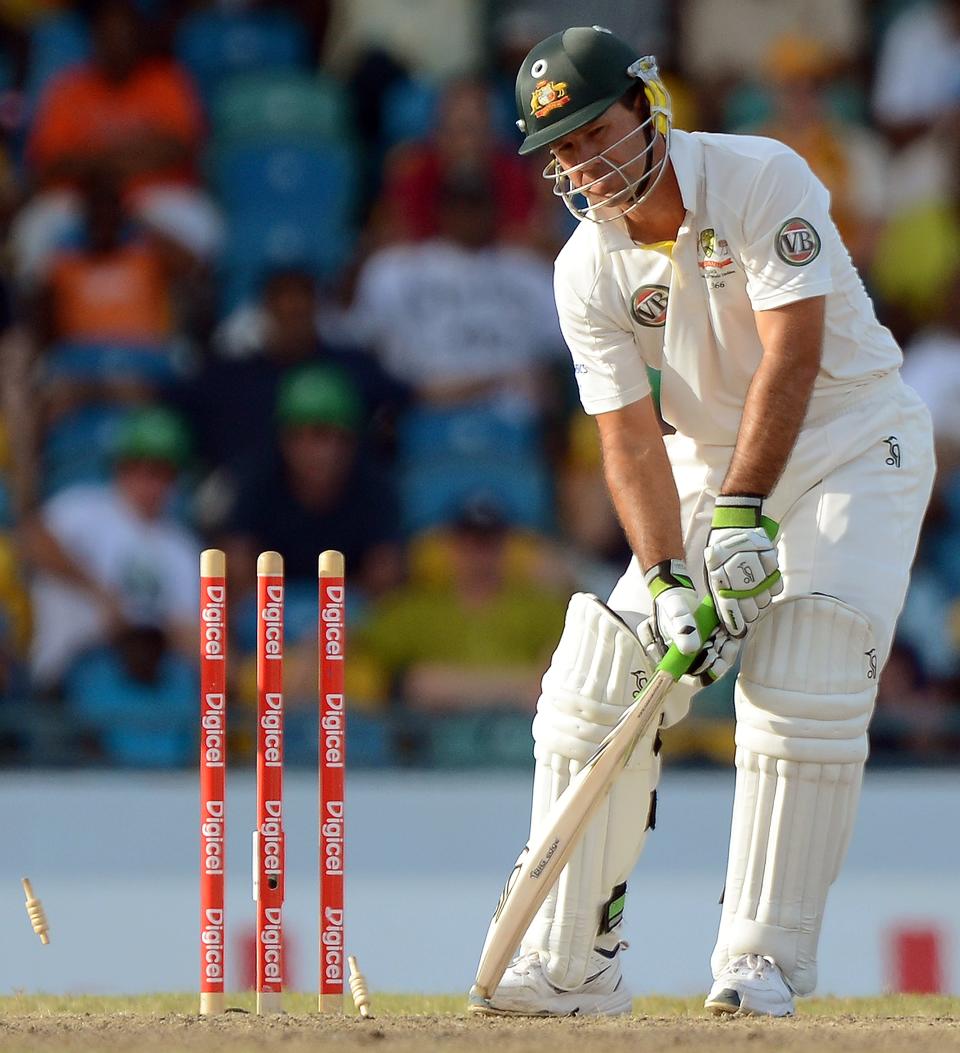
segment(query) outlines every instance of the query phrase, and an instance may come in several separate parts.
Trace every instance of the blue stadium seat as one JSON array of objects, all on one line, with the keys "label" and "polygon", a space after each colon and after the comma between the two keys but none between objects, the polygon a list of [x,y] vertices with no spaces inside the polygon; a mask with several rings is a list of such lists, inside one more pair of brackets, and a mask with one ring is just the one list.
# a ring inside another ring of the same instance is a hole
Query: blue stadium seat
[{"label": "blue stadium seat", "polygon": [[453,409],[415,408],[401,421],[398,450],[401,505],[404,528],[413,533],[448,521],[467,498],[481,491],[500,502],[512,523],[539,531],[549,530],[552,524],[552,489],[548,467],[540,448],[538,429],[534,420],[502,413],[485,404]]},{"label": "blue stadium seat", "polygon": [[223,255],[225,271],[225,307],[231,308],[252,292],[265,273],[279,266],[301,265],[321,276],[334,273],[346,261],[355,241],[354,212],[357,163],[352,150],[340,144],[327,145],[239,146],[216,151],[213,162],[212,180],[227,217],[227,247]]},{"label": "blue stadium seat", "polygon": [[382,137],[384,147],[401,142],[428,136],[434,128],[436,111],[439,95],[437,88],[432,84],[419,80],[409,80],[398,84],[384,97],[382,120]]},{"label": "blue stadium seat", "polygon": [[13,495],[8,481],[0,476],[0,531],[6,532],[12,529],[15,524]]},{"label": "blue stadium seat", "polygon": [[42,472],[43,496],[47,497],[73,484],[103,482],[108,478],[111,464],[111,454],[119,428],[129,412],[124,406],[104,405],[88,405],[59,420],[50,428],[42,449]]},{"label": "blue stadium seat", "polygon": [[45,374],[48,379],[87,382],[126,379],[142,382],[160,388],[171,385],[177,378],[172,349],[166,343],[149,343],[139,344],[62,342],[48,351],[45,363]]},{"label": "blue stadium seat", "polygon": [[233,77],[220,88],[215,96],[212,113],[214,138],[218,149],[245,143],[271,144],[296,143],[308,145],[348,139],[352,132],[349,116],[349,103],[344,89],[334,79],[310,72],[281,70],[261,72]]},{"label": "blue stadium seat", "polygon": [[66,673],[64,687],[66,707],[72,719],[97,732],[109,761],[116,764],[140,768],[166,768],[186,765],[194,755],[196,736],[194,699],[199,688],[196,665],[171,651],[161,659],[157,684],[136,683],[124,670],[115,652],[105,647],[89,651],[80,656]]},{"label": "blue stadium seat", "polygon": [[90,53],[89,33],[84,22],[76,13],[65,11],[52,14],[36,22],[30,31],[29,51],[30,55],[26,81],[26,96],[29,116],[33,114],[40,96],[51,79],[71,66],[86,60]]},{"label": "blue stadium seat", "polygon": [[209,103],[221,83],[229,76],[268,69],[303,68],[309,64],[309,50],[307,38],[300,24],[285,12],[264,10],[230,11],[207,9],[195,12],[184,19],[177,31],[174,47],[176,56],[192,74],[204,99]]}]

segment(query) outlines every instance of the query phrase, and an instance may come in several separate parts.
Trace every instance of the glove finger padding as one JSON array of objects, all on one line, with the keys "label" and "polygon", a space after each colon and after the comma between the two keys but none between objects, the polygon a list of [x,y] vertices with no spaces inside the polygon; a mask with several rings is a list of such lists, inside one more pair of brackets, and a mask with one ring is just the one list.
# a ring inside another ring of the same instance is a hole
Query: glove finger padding
[{"label": "glove finger padding", "polygon": [[666,560],[648,569],[644,577],[654,605],[651,630],[665,653],[670,644],[675,644],[680,652],[686,655],[695,654],[702,646],[702,639],[695,616],[699,598],[683,560]]},{"label": "glove finger padding", "polygon": [[704,686],[708,686],[721,678],[735,665],[739,652],[742,640],[731,636],[723,629],[718,627],[710,637],[705,646],[695,659],[693,664],[683,680],[693,680]]},{"label": "glove finger padding", "polygon": [[704,552],[704,561],[707,584],[721,622],[732,636],[742,638],[750,626],[783,588],[778,563],[777,549],[761,525],[761,500],[757,498],[741,498],[719,497]]}]

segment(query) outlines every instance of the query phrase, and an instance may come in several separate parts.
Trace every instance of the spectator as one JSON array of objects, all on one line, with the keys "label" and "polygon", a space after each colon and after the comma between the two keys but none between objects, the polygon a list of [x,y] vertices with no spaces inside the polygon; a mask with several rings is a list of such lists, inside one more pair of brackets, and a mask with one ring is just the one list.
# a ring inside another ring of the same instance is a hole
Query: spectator
[{"label": "spectator", "polygon": [[960,109],[955,109],[929,129],[925,128],[892,155],[886,174],[888,197],[886,221],[881,228],[870,278],[873,290],[881,299],[886,323],[907,342],[916,330],[927,325],[932,317],[939,317],[948,306],[954,281],[960,272],[960,187],[956,179],[960,147]]},{"label": "spectator", "polygon": [[278,448],[247,469],[228,525],[225,543],[236,595],[252,590],[257,552],[270,549],[283,553],[288,583],[316,592],[317,554],[327,548],[343,551],[353,588],[374,596],[393,585],[399,578],[398,514],[389,479],[380,473],[360,445],[363,405],[356,387],[343,372],[330,364],[297,368],[278,384],[275,411]]},{"label": "spectator", "polygon": [[955,105],[960,77],[960,0],[936,0],[920,4],[913,4],[901,13],[888,28],[882,41],[876,71],[873,96],[874,117],[897,145],[903,145],[926,132]]},{"label": "spectator", "polygon": [[946,306],[940,317],[922,330],[905,347],[902,374],[905,382],[919,394],[930,410],[933,421],[938,469],[937,491],[942,491],[960,471],[960,274],[946,296]]},{"label": "spectator", "polygon": [[773,111],[756,132],[785,142],[803,157],[831,193],[831,214],[856,264],[861,268],[869,264],[876,232],[884,217],[885,197],[884,173],[886,160],[884,144],[873,132],[849,123],[842,123],[832,115],[826,91],[835,68],[834,57],[825,45],[815,37],[789,34],[774,40],[765,62],[766,81],[772,88]]},{"label": "spectator", "polygon": [[853,60],[865,38],[864,14],[859,0],[780,0],[772,4],[765,0],[725,0],[721,5],[708,0],[688,0],[682,6],[681,27],[682,44],[677,50],[685,74],[705,87],[714,82],[724,82],[741,77],[759,80],[764,72],[765,59],[773,42],[787,33],[797,33],[829,41],[840,58]]},{"label": "spectator", "polygon": [[875,715],[871,725],[871,755],[883,760],[902,763],[905,754],[915,759],[941,757],[951,752],[955,754],[960,744],[960,729],[955,706],[939,695],[924,670],[918,656],[910,646],[899,640],[894,644],[880,680]]},{"label": "spectator", "polygon": [[[474,68],[481,62],[484,35],[483,7],[472,0],[422,0],[401,9],[389,4],[351,0],[324,0],[323,6],[329,10],[329,21],[325,35],[324,65],[341,72],[349,68],[357,56],[373,44],[382,47],[401,62],[430,76],[447,76],[466,69]],[[315,0],[309,0],[311,7],[321,6]]]},{"label": "spectator", "polygon": [[55,689],[78,654],[89,647],[111,643],[120,633],[133,626],[151,626],[165,631],[175,648],[192,657],[196,656],[197,562],[199,542],[173,518],[170,507],[178,472],[188,460],[188,437],[181,420],[164,408],[152,407],[132,412],[116,442],[114,477],[107,485],[70,487],[49,500],[23,531],[24,547],[37,572],[33,584],[34,626],[32,673],[38,688]]},{"label": "spectator", "polygon": [[69,671],[65,686],[65,701],[71,721],[92,732],[102,754],[109,763],[141,769],[186,766],[196,754],[194,733],[198,685],[195,664],[173,651],[164,632],[156,626],[130,626],[119,632],[112,646],[96,648],[81,655]]},{"label": "spectator", "polygon": [[130,222],[115,186],[97,178],[85,188],[82,200],[85,216],[85,238],[83,246],[54,252],[34,298],[31,314],[33,343],[44,353],[46,381],[43,392],[47,423],[86,403],[143,401],[152,397],[175,376],[173,356],[175,331],[170,260],[155,241]]},{"label": "spectator", "polygon": [[551,652],[563,622],[566,601],[561,594],[508,576],[507,548],[511,532],[500,508],[484,496],[475,496],[465,502],[450,527],[452,576],[448,584],[434,585],[411,582],[375,604],[367,624],[356,632],[356,661],[374,666],[383,698],[390,693],[407,708],[442,712],[495,706],[533,713],[543,664]]},{"label": "spectator", "polygon": [[593,421],[583,413],[574,413],[569,420],[566,452],[559,469],[557,481],[558,515],[567,562],[575,579],[570,583],[576,590],[607,596],[622,574],[622,568],[630,553],[609,497],[603,475],[599,437]]},{"label": "spectator", "polygon": [[493,229],[499,238],[526,241],[533,233],[530,228],[538,169],[517,156],[513,145],[499,142],[493,110],[493,91],[484,80],[465,79],[449,84],[442,94],[432,139],[398,145],[385,161],[381,201],[375,212],[375,229],[386,242],[423,240],[443,232],[444,188],[452,181],[482,184],[491,200]]},{"label": "spectator", "polygon": [[13,246],[19,278],[29,284],[48,254],[73,227],[77,214],[76,188],[92,176],[106,175],[119,184],[137,215],[193,257],[209,260],[220,241],[220,220],[212,204],[198,187],[196,165],[203,132],[200,104],[187,74],[170,59],[148,57],[143,25],[133,0],[97,0],[92,18],[93,56],[89,62],[68,69],[51,83],[42,97],[27,146],[27,159],[41,193],[19,215],[13,229]]},{"label": "spectator", "polygon": [[230,484],[251,458],[260,455],[274,440],[273,414],[263,409],[274,406],[279,383],[292,369],[308,364],[333,364],[351,379],[362,397],[364,420],[372,422],[378,445],[385,445],[397,409],[404,399],[403,389],[387,377],[372,354],[326,339],[316,281],[308,271],[293,268],[276,271],[266,279],[259,302],[239,309],[226,319],[214,337],[214,352],[185,390],[184,397],[202,453],[208,465],[225,468]]},{"label": "spectator", "polygon": [[471,175],[445,181],[439,191],[438,236],[431,240],[385,248],[369,259],[360,275],[354,309],[355,324],[374,346],[387,372],[411,387],[423,401],[439,405],[504,399],[536,410],[543,397],[543,368],[563,347],[553,299],[551,270],[545,262],[525,250],[505,246],[498,240],[496,206],[489,184]]},{"label": "spectator", "polygon": [[22,577],[23,567],[16,548],[14,531],[15,515],[13,489],[10,484],[11,453],[5,421],[0,417],[0,700],[25,688],[25,664],[31,629],[31,614],[28,594]]},{"label": "spectator", "polygon": [[85,343],[141,346],[158,351],[173,335],[172,305],[164,258],[149,239],[132,231],[116,186],[98,179],[87,186],[81,199],[85,221],[85,245],[75,249],[61,249],[54,254],[39,292],[35,320],[38,342],[42,347],[52,343]]}]

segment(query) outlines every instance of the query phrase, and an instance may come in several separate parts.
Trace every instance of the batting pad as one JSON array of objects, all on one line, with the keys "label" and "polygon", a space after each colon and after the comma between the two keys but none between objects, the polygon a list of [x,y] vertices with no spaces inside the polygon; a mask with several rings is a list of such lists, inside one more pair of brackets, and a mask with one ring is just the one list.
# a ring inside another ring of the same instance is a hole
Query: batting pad
[{"label": "batting pad", "polygon": [[749,952],[773,957],[795,994],[809,994],[816,986],[816,953],[827,892],[836,877],[852,832],[868,746],[867,729],[876,694],[876,654],[870,624],[862,613],[832,597],[804,594],[779,603],[758,623],[748,643],[735,693],[737,718],[736,786],[729,856],[720,931],[711,962],[715,978],[732,958]]},{"label": "batting pad", "polygon": [[[535,765],[531,825],[532,830],[545,817],[572,777],[590,757],[650,677],[649,663],[635,635],[618,616],[592,595],[575,593],[569,604],[562,636],[545,676],[533,726]],[[640,853],[653,812],[653,795],[661,767],[654,749],[656,726],[639,742],[630,760],[589,824],[583,838],[522,939],[521,953],[540,952],[547,979],[558,988],[572,990],[584,982],[590,954],[606,921],[604,909],[615,886],[625,882]]]}]

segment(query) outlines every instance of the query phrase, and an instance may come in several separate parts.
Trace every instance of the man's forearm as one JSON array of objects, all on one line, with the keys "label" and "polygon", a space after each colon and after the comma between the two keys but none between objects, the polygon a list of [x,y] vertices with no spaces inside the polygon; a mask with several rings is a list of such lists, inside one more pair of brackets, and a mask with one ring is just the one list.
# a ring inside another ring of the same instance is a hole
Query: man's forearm
[{"label": "man's forearm", "polygon": [[630,445],[618,445],[604,449],[604,472],[614,506],[631,548],[642,568],[646,569],[665,560],[685,558],[680,522],[679,498],[662,441],[658,436],[659,451],[653,443]]},{"label": "man's forearm", "polygon": [[772,491],[789,458],[804,420],[820,365],[822,337],[822,299],[790,305],[791,313],[765,312],[770,318],[758,317],[758,327],[764,347],[763,357],[748,390],[733,457],[721,490],[723,495],[751,495],[765,497]]}]

